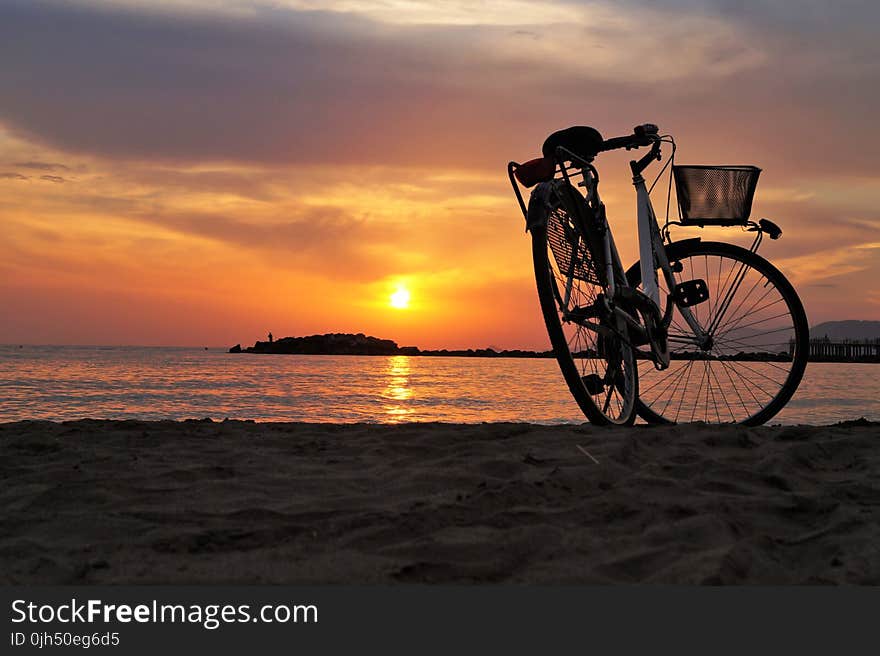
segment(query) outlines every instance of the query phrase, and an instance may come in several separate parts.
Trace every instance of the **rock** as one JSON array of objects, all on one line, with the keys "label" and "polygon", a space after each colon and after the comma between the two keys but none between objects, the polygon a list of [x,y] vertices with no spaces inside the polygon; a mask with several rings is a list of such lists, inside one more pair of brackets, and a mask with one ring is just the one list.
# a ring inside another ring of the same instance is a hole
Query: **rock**
[{"label": "rock", "polygon": [[458,350],[422,350],[415,346],[400,347],[392,340],[377,338],[360,333],[356,334],[342,333],[328,333],[328,334],[299,337],[283,337],[272,342],[258,341],[252,346],[244,348],[239,344],[229,349],[229,353],[288,354],[331,355],[378,355],[382,356],[395,355],[453,357],[527,357],[554,357],[552,350],[541,352],[518,350],[497,350],[493,348]]},{"label": "rock", "polygon": [[333,333],[329,334],[300,337],[286,337],[270,342],[257,341],[253,347],[248,347],[245,352],[261,353],[288,354],[345,355],[398,355],[400,350],[394,341],[358,334]]}]

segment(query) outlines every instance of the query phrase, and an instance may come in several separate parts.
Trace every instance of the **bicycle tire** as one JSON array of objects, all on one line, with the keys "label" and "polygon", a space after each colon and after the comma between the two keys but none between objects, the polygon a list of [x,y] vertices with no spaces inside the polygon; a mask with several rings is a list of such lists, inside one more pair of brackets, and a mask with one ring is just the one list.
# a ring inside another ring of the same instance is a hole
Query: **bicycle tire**
[{"label": "bicycle tire", "polygon": [[[681,264],[681,279],[696,278],[698,273],[707,273],[710,299],[697,307],[694,316],[702,326],[716,322],[719,312],[727,328],[713,335],[714,342],[701,359],[696,356],[696,348],[691,352],[680,351],[678,362],[685,362],[662,372],[649,373],[650,362],[642,365],[643,379],[642,394],[635,405],[638,415],[648,423],[679,423],[682,408],[693,408],[688,420],[695,420],[703,383],[706,379],[705,411],[699,419],[708,423],[736,423],[749,426],[761,425],[776,415],[791,399],[801,381],[806,368],[809,346],[809,329],[803,305],[793,286],[777,268],[755,252],[729,243],[687,240],[666,246],[668,261]],[[719,310],[725,289],[722,279],[726,274],[729,281],[737,265],[746,267],[743,282],[736,287],[727,310],[739,299],[745,308],[738,319]],[[685,402],[688,391],[693,362],[704,362],[696,398]],[[635,289],[641,282],[641,268],[637,261],[627,272],[627,282]],[[669,335],[683,326],[683,318],[674,304]],[[786,345],[791,358],[786,360],[778,349]],[[660,275],[661,291],[667,291],[668,284]],[[664,374],[669,382],[662,388]],[[726,391],[730,398],[715,393]],[[675,375],[679,376],[675,383],[670,377]],[[730,260],[729,270],[723,260]],[[767,351],[745,351],[760,348]],[[668,397],[656,391],[659,387]],[[768,380],[778,386],[775,390]]]},{"label": "bicycle tire", "polygon": [[[624,340],[617,339],[613,336],[601,336],[599,332],[578,324],[577,328],[561,318],[558,300],[561,296],[556,282],[552,247],[548,240],[548,226],[531,227],[533,259],[539,301],[554,354],[573,398],[590,422],[597,425],[630,425],[635,421],[638,392],[638,380],[634,349]],[[577,334],[574,338],[574,345],[581,344],[581,348],[572,353],[572,343],[566,336],[563,323]],[[560,208],[548,220],[551,230],[553,223],[565,211]],[[604,388],[597,393],[597,381],[603,379]],[[605,400],[600,405],[593,397],[601,399],[604,394]],[[576,284],[588,284],[586,280],[578,279]],[[597,280],[594,287],[603,289]],[[604,362],[604,373],[600,373],[602,366]],[[578,266],[585,266],[583,259]]]}]

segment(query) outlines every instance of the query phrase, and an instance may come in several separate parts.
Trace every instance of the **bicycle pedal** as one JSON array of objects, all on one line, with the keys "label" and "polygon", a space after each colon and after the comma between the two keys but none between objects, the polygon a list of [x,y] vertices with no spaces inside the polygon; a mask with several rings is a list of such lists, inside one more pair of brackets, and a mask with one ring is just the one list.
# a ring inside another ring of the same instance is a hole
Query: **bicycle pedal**
[{"label": "bicycle pedal", "polygon": [[695,279],[693,280],[685,281],[675,285],[672,295],[676,303],[680,307],[690,307],[702,303],[709,299],[709,292],[708,287],[705,281],[701,279]]},{"label": "bicycle pedal", "polygon": [[590,395],[597,395],[605,391],[605,383],[602,377],[597,374],[593,373],[582,377],[582,382]]}]

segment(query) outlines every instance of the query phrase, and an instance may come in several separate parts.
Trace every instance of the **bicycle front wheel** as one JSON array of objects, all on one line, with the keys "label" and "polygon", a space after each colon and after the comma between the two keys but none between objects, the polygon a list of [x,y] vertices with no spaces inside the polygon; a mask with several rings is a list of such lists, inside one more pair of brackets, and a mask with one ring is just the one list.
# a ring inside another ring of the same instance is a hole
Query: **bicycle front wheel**
[{"label": "bicycle front wheel", "polygon": [[[756,253],[732,244],[688,240],[667,245],[667,256],[673,268],[674,284],[694,280],[704,280],[709,299],[689,307],[691,315],[706,336],[698,340],[680,305],[674,304],[668,332],[672,360],[668,369],[658,372],[649,360],[639,360],[640,394],[636,412],[649,423],[675,423],[683,421],[761,425],[776,415],[792,397],[805,372],[809,343],[809,330],[803,306],[793,287],[778,269]],[[627,273],[628,282],[635,288],[641,284],[640,266],[637,262]],[[670,283],[660,274],[661,297],[669,293]]]},{"label": "bicycle front wheel", "polygon": [[626,425],[634,423],[638,387],[637,371],[634,350],[627,339],[625,326],[617,325],[615,318],[603,315],[604,305],[600,298],[604,291],[594,266],[590,251],[569,215],[561,206],[550,213],[546,227],[532,227],[533,260],[539,300],[554,353],[570,392],[588,419],[596,425]]}]

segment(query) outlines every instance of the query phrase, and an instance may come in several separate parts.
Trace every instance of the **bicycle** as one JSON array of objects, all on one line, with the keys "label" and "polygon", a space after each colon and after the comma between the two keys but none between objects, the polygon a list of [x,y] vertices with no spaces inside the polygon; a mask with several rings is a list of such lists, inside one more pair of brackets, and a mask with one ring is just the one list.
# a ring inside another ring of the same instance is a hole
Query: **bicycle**
[{"label": "bicycle", "polygon": [[[509,162],[507,172],[530,234],[538,296],[553,350],[572,395],[590,422],[601,425],[632,425],[637,415],[649,423],[675,423],[682,421],[760,425],[776,415],[792,397],[804,374],[808,352],[809,330],[803,306],[792,285],[780,271],[757,253],[765,233],[775,241],[783,231],[769,219],[750,220],[751,207],[760,169],[753,166],[691,166],[675,164],[675,142],[671,135],[661,135],[655,124],[637,125],[632,134],[605,140],[593,127],[577,126],[552,133],[542,147],[543,156],[524,163]],[[600,152],[649,148],[648,153],[630,163],[637,204],[639,261],[624,270],[599,194],[599,174],[592,162]],[[671,227],[738,226],[756,235],[750,248],[695,237],[672,241]],[[666,224],[661,228],[652,205],[651,192],[669,165]],[[662,145],[670,145],[671,153],[649,188],[642,174],[654,162],[663,160]],[[678,204],[678,220],[670,220],[669,211],[673,180]],[[534,188],[526,205],[519,187]]]}]

